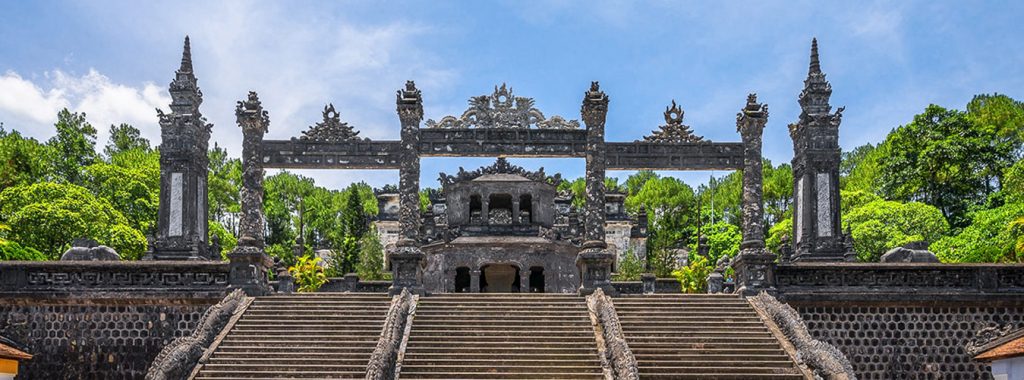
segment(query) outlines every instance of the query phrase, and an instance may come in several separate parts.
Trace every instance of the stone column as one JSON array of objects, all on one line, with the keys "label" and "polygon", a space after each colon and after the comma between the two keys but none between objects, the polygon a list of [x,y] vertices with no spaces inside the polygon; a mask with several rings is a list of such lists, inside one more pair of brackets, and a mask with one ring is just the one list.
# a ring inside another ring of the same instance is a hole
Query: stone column
[{"label": "stone column", "polygon": [[419,246],[420,215],[419,204],[419,183],[420,171],[419,148],[419,124],[423,117],[423,113],[421,93],[412,81],[407,81],[405,89],[397,91],[396,109],[401,122],[401,137],[402,153],[399,184],[400,201],[399,220],[400,235],[398,241],[389,256],[391,261],[393,274],[393,284],[388,293],[394,295],[401,293],[402,289],[407,288],[410,292],[421,295],[425,294],[422,279],[423,266],[425,262],[425,257]]},{"label": "stone column", "polygon": [[243,132],[243,160],[242,186],[240,193],[241,213],[239,221],[239,234],[238,245],[228,256],[230,263],[229,281],[232,288],[241,288],[250,296],[264,295],[271,291],[268,282],[268,271],[274,263],[264,251],[263,179],[264,173],[262,162],[262,139],[269,125],[268,113],[264,110],[255,92],[249,92],[247,100],[237,102],[236,119]]},{"label": "stone column", "polygon": [[743,220],[742,225],[743,238],[740,251],[733,263],[736,275],[737,292],[743,295],[755,295],[762,290],[774,290],[774,257],[765,248],[763,227],[762,166],[762,133],[768,117],[767,105],[757,103],[756,94],[749,94],[745,108],[737,116],[737,129],[741,136],[744,146],[744,157],[742,205]]},{"label": "stone column", "polygon": [[481,287],[480,283],[482,271],[478,269],[470,271],[470,275],[471,279],[470,290],[473,293],[481,293]]},{"label": "stone column", "polygon": [[481,225],[489,225],[489,203],[490,193],[483,193],[481,196]]},{"label": "stone column", "polygon": [[530,293],[530,288],[529,284],[530,272],[529,267],[525,267],[520,269],[520,293]]},{"label": "stone column", "polygon": [[520,221],[520,201],[516,195],[513,195],[511,212],[512,222],[513,225],[517,225],[521,224]]},{"label": "stone column", "polygon": [[586,200],[584,222],[584,241],[576,261],[581,279],[580,294],[588,295],[598,288],[602,288],[606,294],[615,295],[616,291],[611,284],[611,268],[615,258],[607,249],[605,238],[605,193],[604,182],[607,163],[604,136],[604,130],[609,100],[608,96],[600,90],[598,82],[592,82],[590,90],[586,92],[581,109],[581,113],[587,129],[586,154]]}]

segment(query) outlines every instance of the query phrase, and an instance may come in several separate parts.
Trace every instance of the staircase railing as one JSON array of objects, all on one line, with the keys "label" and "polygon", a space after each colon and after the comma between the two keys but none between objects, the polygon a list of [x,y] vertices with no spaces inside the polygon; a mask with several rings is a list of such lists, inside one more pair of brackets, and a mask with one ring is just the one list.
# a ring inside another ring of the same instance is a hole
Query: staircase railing
[{"label": "staircase railing", "polygon": [[401,293],[393,297],[376,347],[368,363],[365,380],[395,380],[398,376],[398,363],[399,355],[407,334],[409,318],[415,311],[415,306],[418,298],[403,288]]},{"label": "staircase railing", "polygon": [[637,362],[625,339],[612,299],[606,295],[601,288],[597,288],[594,293],[587,297],[587,305],[591,315],[597,322],[597,327],[601,330],[599,333],[601,337],[598,342],[599,346],[604,345],[602,352],[611,368],[612,378],[619,380],[639,380]]},{"label": "staircase railing", "polygon": [[188,378],[192,371],[206,351],[214,342],[235,314],[240,311],[245,303],[246,298],[243,290],[235,290],[218,303],[206,310],[201,318],[195,330],[190,335],[178,338],[163,348],[148,369],[145,380],[176,380]]},{"label": "staircase railing", "polygon": [[835,380],[855,380],[856,376],[848,359],[839,349],[828,343],[813,338],[810,334],[800,315],[790,306],[779,301],[771,295],[763,291],[756,296],[747,298],[751,305],[775,324],[786,338],[795,347],[797,359],[809,368],[816,378]]}]

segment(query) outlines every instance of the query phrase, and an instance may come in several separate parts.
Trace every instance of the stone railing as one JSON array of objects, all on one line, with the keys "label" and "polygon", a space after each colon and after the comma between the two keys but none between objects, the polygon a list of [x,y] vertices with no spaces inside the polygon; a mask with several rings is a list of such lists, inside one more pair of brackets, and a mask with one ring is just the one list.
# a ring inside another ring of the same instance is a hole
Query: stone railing
[{"label": "stone railing", "polygon": [[896,263],[802,263],[798,264],[777,265],[775,273],[779,297],[787,302],[820,301],[823,296],[832,301],[841,302],[864,300],[878,300],[881,295],[887,301],[970,301],[987,302],[1015,298],[1024,293],[1024,265],[980,264]]},{"label": "stone railing", "polygon": [[366,380],[389,380],[398,378],[397,373],[400,369],[398,365],[400,355],[404,348],[408,327],[411,327],[411,319],[415,312],[418,297],[411,294],[407,289],[403,289],[401,293],[393,297],[376,347],[368,363],[366,376]]},{"label": "stone railing", "polygon": [[612,299],[605,294],[601,288],[596,288],[593,294],[587,296],[587,305],[592,318],[596,321],[596,327],[600,329],[599,334],[599,348],[601,348],[612,373],[612,378],[619,380],[634,380],[639,379],[637,363],[625,339]]},{"label": "stone railing", "polygon": [[162,350],[153,361],[146,375],[145,380],[171,380],[186,379],[190,374],[206,351],[211,346],[234,315],[239,312],[244,311],[245,295],[241,290],[236,290],[229,294],[220,302],[210,307],[203,315],[198,326],[190,335],[175,339]]},{"label": "stone railing", "polygon": [[166,295],[178,292],[210,292],[220,299],[228,289],[229,266],[227,262],[176,261],[52,261],[48,262],[4,261],[0,263],[0,294],[7,296],[32,295],[58,296],[71,294],[95,297],[97,293],[109,292],[116,293],[126,292],[136,295],[143,293],[159,293]]},{"label": "stone railing", "polygon": [[[673,278],[657,278],[654,282],[654,292],[658,294],[665,293],[681,293],[681,285],[679,281]],[[644,293],[642,281],[612,281],[612,286],[621,294],[642,294]]]},{"label": "stone railing", "polygon": [[780,331],[795,349],[797,361],[807,366],[817,378],[837,380],[852,380],[856,379],[851,363],[844,354],[831,344],[816,340],[812,337],[799,314],[790,306],[780,302],[774,297],[764,291],[755,296],[746,299],[764,316],[777,326]]},{"label": "stone railing", "polygon": [[357,275],[353,274],[349,274],[342,277],[332,277],[322,286],[318,290],[318,292],[346,292],[369,293],[386,293],[392,284],[392,281],[366,281],[359,279]]}]

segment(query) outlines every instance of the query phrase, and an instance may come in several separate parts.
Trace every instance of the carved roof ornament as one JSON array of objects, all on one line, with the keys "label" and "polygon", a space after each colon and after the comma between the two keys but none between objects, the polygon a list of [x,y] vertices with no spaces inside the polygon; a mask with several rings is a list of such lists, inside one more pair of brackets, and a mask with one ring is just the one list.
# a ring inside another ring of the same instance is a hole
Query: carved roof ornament
[{"label": "carved roof ornament", "polygon": [[504,157],[499,157],[493,165],[481,168],[471,171],[467,171],[460,167],[458,173],[454,176],[441,173],[439,177],[439,181],[444,187],[458,182],[467,181],[475,179],[485,175],[496,174],[511,174],[518,175],[533,181],[543,182],[557,186],[561,181],[561,175],[556,173],[552,176],[545,175],[544,168],[539,168],[536,172],[529,171],[519,166],[513,165],[507,161]]},{"label": "carved roof ornament", "polygon": [[689,126],[683,124],[684,112],[682,108],[673,100],[671,106],[667,106],[664,115],[666,124],[659,126],[659,130],[655,130],[649,135],[643,137],[643,141],[647,142],[664,143],[694,143],[704,141],[703,137],[695,135]]},{"label": "carved roof ornament", "polygon": [[329,104],[324,107],[323,114],[323,121],[310,126],[308,130],[303,132],[303,136],[298,139],[305,141],[328,142],[358,141],[362,139],[358,135],[360,131],[357,131],[347,123],[341,122],[339,113],[335,109],[334,104]]},{"label": "carved roof ornament", "polygon": [[408,80],[405,85],[405,88],[397,91],[396,98],[396,107],[400,118],[403,122],[403,125],[407,124],[416,124],[423,118],[422,95],[421,91],[416,88],[414,81]]},{"label": "carved roof ornament", "polygon": [[579,129],[580,123],[575,120],[568,120],[560,116],[553,116],[549,119],[539,110],[534,107],[534,102],[532,98],[514,96],[512,89],[503,83],[500,87],[496,86],[492,94],[471,97],[468,101],[470,107],[458,118],[451,116],[445,116],[439,122],[431,119],[426,120],[426,126],[430,128],[498,128],[525,129],[534,126],[539,129]]},{"label": "carved roof ornament", "polygon": [[805,87],[797,98],[802,110],[798,123],[791,124],[789,127],[791,135],[795,136],[798,129],[803,125],[814,126],[824,126],[837,127],[841,124],[842,113],[845,108],[841,106],[835,113],[831,113],[831,107],[829,102],[832,91],[831,86],[821,68],[819,57],[817,41],[815,37],[812,41],[808,76],[804,81]]}]

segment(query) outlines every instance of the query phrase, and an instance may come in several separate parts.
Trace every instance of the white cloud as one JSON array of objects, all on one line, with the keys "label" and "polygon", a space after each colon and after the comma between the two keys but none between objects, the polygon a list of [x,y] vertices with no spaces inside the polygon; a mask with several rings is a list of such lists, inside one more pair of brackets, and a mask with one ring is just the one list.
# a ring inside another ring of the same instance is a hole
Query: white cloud
[{"label": "white cloud", "polygon": [[44,124],[52,123],[56,118],[57,111],[69,105],[64,93],[61,89],[53,88],[49,90],[44,90],[31,81],[23,78],[15,72],[9,71],[0,77],[0,121],[8,122],[8,127],[13,127],[12,122],[30,124]]},{"label": "white cloud", "polygon": [[59,111],[64,107],[74,112],[85,112],[87,120],[99,131],[97,145],[103,146],[106,142],[110,124],[128,123],[140,129],[144,137],[158,145],[160,137],[155,108],[165,108],[170,101],[165,91],[151,83],[142,84],[140,88],[114,83],[109,78],[92,69],[85,75],[77,76],[58,70],[46,72],[41,83],[25,79],[11,71],[0,77],[0,120],[32,137],[45,140],[54,134],[53,124]]}]

